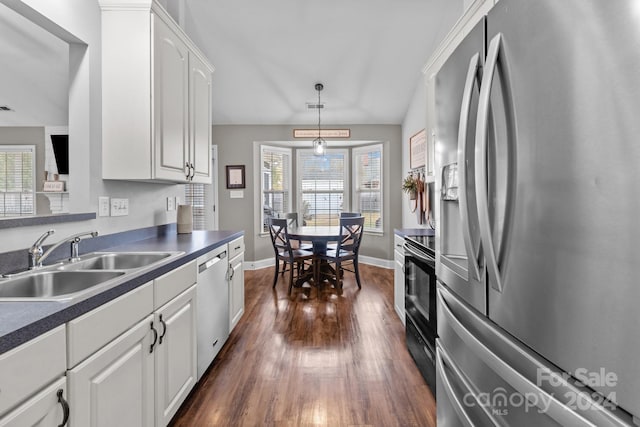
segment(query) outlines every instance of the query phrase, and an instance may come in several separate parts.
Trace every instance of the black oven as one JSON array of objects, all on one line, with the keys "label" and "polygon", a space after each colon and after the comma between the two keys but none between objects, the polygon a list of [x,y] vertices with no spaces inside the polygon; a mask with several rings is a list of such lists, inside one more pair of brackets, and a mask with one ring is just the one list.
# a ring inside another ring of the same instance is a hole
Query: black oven
[{"label": "black oven", "polygon": [[406,324],[406,338],[407,346],[418,368],[435,396],[436,381],[435,376],[435,341],[437,334],[436,303],[436,288],[434,236],[406,236],[405,241],[405,302]]}]

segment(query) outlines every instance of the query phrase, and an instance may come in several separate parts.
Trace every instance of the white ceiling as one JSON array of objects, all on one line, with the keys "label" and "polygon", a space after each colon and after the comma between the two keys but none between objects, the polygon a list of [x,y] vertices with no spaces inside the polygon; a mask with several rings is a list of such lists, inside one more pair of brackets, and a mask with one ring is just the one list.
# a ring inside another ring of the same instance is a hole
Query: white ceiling
[{"label": "white ceiling", "polygon": [[320,97],[326,105],[322,113],[322,123],[343,124],[400,124],[422,76],[421,71],[431,54],[463,12],[463,0],[185,0],[183,18],[185,30],[206,55],[216,68],[213,78],[213,123],[218,124],[292,124],[317,122],[317,111],[307,109],[305,102],[317,102],[316,81],[325,84]]},{"label": "white ceiling", "polygon": [[[317,124],[317,110],[307,110],[306,102],[317,102],[316,82],[323,82],[322,102],[326,104],[322,112],[322,124],[401,124],[418,84],[422,84],[422,67],[463,11],[463,0],[244,0],[159,0],[166,5],[216,68],[213,78],[213,124]],[[0,105],[9,105],[17,111],[10,113],[0,113],[0,125],[64,125],[59,121],[66,120],[66,101],[68,56],[66,44],[23,19],[12,17],[13,12],[0,3]]]}]

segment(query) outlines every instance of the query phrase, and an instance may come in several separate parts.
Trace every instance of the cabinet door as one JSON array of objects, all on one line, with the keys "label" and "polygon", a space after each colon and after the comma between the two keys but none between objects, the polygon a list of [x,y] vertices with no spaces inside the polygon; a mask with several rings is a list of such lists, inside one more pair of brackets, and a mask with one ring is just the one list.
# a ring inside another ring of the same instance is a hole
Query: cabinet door
[{"label": "cabinet door", "polygon": [[65,426],[68,418],[65,415],[64,405],[67,405],[66,377],[62,377],[47,387],[20,406],[0,419],[0,427],[50,427]]},{"label": "cabinet door", "polygon": [[244,253],[230,260],[229,271],[229,304],[230,316],[229,323],[231,332],[242,316],[244,312],[244,276],[243,265]]},{"label": "cabinet door", "polygon": [[197,372],[196,309],[196,286],[194,285],[155,312],[155,323],[159,325],[159,339],[155,355],[156,401],[156,426],[163,426],[167,425],[195,384]]},{"label": "cabinet door", "polygon": [[194,182],[211,184],[212,176],[211,171],[212,167],[211,152],[211,74],[208,68],[196,55],[191,53],[189,57],[189,93],[190,97],[189,112],[190,123],[189,132],[189,151],[190,165],[194,167],[191,172]]},{"label": "cabinet door", "polygon": [[153,318],[151,314],[139,323],[77,366],[68,372],[69,402],[71,411],[70,418],[70,427],[154,426],[154,356],[150,351],[154,335],[151,329]]},{"label": "cabinet door", "polygon": [[394,266],[394,307],[403,324],[405,323],[405,314],[404,310],[405,304],[404,298],[405,300],[404,265],[404,255],[398,251],[394,251],[395,255]]},{"label": "cabinet door", "polygon": [[154,88],[153,94],[154,115],[155,178],[162,179],[185,181],[187,177],[188,147],[188,48],[170,28],[160,19],[156,16],[154,20]]}]

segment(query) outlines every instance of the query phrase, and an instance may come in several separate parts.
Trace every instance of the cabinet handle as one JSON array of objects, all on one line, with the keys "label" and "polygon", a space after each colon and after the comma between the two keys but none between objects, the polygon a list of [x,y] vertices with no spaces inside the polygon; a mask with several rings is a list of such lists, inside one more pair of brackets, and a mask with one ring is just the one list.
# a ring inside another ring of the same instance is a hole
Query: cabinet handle
[{"label": "cabinet handle", "polygon": [[153,341],[150,346],[150,353],[153,353],[153,350],[156,343],[158,339],[158,333],[156,329],[154,328],[153,321],[152,321],[150,326],[152,331],[154,335]]},{"label": "cabinet handle", "polygon": [[159,339],[158,345],[161,345],[163,341],[163,339],[167,331],[167,326],[163,319],[162,314],[160,314],[159,317],[159,321],[162,325],[163,327],[163,331]]},{"label": "cabinet handle", "polygon": [[58,402],[62,406],[63,414],[63,418],[62,423],[57,426],[59,427],[64,427],[67,423],[69,419],[69,406],[66,400],[64,399],[63,394],[63,389],[59,389],[57,392]]},{"label": "cabinet handle", "polygon": [[232,280],[234,275],[234,269],[232,264],[229,264],[229,267],[228,280]]},{"label": "cabinet handle", "polygon": [[195,167],[193,163],[190,164],[191,170],[191,174],[190,181],[193,181],[194,175],[195,177]]},{"label": "cabinet handle", "polygon": [[190,167],[189,162],[187,162],[185,163],[185,167],[186,171],[185,172],[186,176],[186,180],[189,180],[190,174]]},{"label": "cabinet handle", "polygon": [[238,246],[234,248],[234,250],[238,250],[241,249],[241,246]]}]

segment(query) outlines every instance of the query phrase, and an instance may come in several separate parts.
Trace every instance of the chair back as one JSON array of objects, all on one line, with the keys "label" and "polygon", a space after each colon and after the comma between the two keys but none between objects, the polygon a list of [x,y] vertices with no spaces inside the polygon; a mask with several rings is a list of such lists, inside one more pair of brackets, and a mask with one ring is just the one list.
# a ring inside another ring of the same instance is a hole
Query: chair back
[{"label": "chair back", "polygon": [[275,252],[276,260],[284,252],[286,257],[293,258],[293,254],[287,229],[287,218],[270,218],[268,223],[269,225],[269,230],[272,243]]},{"label": "chair back", "polygon": [[363,216],[358,212],[341,212],[340,215],[341,218],[350,218]]},{"label": "chair back", "polygon": [[291,213],[286,213],[285,212],[284,217],[287,221],[288,228],[289,227],[298,227],[298,213],[296,212],[289,212]]},{"label": "chair back", "polygon": [[359,216],[357,217],[346,217],[340,218],[340,238],[337,247],[337,254],[339,254],[341,250],[350,251],[357,255],[362,238],[364,223],[364,216]]}]

